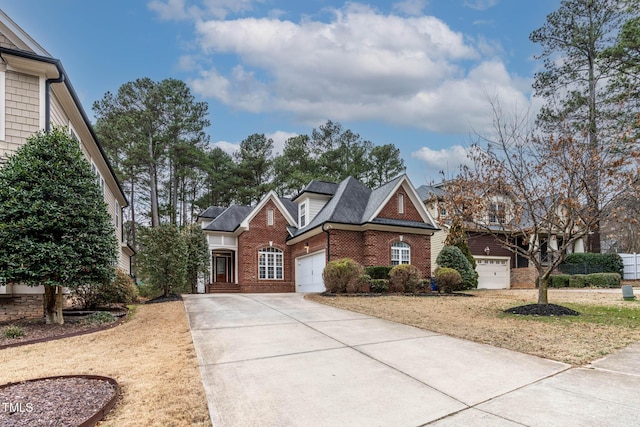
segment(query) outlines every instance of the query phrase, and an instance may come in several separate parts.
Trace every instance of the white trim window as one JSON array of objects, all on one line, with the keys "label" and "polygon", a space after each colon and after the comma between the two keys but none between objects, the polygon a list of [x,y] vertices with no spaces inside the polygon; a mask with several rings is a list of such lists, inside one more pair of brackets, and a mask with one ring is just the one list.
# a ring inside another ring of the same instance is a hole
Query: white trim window
[{"label": "white trim window", "polygon": [[399,192],[397,200],[398,202],[398,213],[400,214],[404,214],[404,196],[401,192],[400,194]]},{"label": "white trim window", "polygon": [[258,271],[260,280],[282,280],[284,273],[284,260],[283,253],[280,249],[269,247],[258,250]]},{"label": "white trim window", "polygon": [[401,242],[396,242],[391,245],[391,264],[395,266],[401,264],[410,264],[410,247],[407,243]]},{"label": "white trim window", "polygon": [[305,227],[307,218],[307,204],[308,203],[304,202],[300,204],[299,211],[299,227],[301,228]]},{"label": "white trim window", "polygon": [[273,226],[274,224],[274,210],[272,209],[267,209],[267,225],[269,226]]}]

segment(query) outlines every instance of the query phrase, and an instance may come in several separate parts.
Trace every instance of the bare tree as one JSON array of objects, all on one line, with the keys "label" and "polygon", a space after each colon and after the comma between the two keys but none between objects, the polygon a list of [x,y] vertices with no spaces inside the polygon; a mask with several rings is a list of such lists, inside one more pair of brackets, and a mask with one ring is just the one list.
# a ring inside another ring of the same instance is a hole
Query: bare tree
[{"label": "bare tree", "polygon": [[[597,151],[580,139],[589,137],[585,134],[573,135],[567,132],[560,134],[541,134],[530,128],[529,116],[516,113],[511,119],[505,117],[497,101],[493,100],[491,104],[494,120],[494,134],[490,137],[479,136],[470,153],[471,166],[462,169],[460,175],[448,184],[449,202],[471,227],[494,235],[507,249],[529,260],[537,271],[539,287],[538,304],[548,304],[547,289],[550,275],[562,261],[564,253],[571,252],[578,241],[586,239],[591,230],[633,184],[636,173],[636,155],[622,155],[613,148],[603,146]],[[594,175],[600,184],[595,187],[591,185]]]}]

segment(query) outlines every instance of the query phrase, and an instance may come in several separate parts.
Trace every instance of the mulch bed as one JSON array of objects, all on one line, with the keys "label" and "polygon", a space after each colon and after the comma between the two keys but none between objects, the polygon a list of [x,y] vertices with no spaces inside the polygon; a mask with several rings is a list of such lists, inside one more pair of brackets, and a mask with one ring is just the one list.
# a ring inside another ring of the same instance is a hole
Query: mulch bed
[{"label": "mulch bed", "polygon": [[72,426],[94,425],[98,420],[102,419],[113,406],[117,397],[118,389],[117,383],[110,378],[93,376],[66,376],[32,380],[0,386],[0,425],[6,427]]},{"label": "mulch bed", "polygon": [[530,304],[511,308],[504,310],[505,313],[534,316],[563,316],[567,315],[576,316],[581,313],[568,308],[554,304]]},{"label": "mulch bed", "polygon": [[[47,341],[53,339],[57,339],[69,337],[95,332],[114,327],[121,323],[126,317],[128,310],[124,309],[117,310],[108,310],[117,318],[113,323],[98,325],[85,323],[82,318],[65,311],[64,317],[65,321],[64,325],[52,324],[46,324],[44,318],[3,322],[0,326],[0,349],[4,348]],[[19,326],[25,334],[15,338],[6,338],[2,332],[5,327],[11,325]]]}]

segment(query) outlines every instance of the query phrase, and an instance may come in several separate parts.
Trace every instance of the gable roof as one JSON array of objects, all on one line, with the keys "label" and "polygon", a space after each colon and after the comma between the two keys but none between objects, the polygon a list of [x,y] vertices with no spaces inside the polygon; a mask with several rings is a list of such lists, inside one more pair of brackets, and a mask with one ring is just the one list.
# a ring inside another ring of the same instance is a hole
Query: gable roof
[{"label": "gable roof", "polygon": [[[347,178],[337,185],[336,192],[332,198],[318,213],[308,225],[296,231],[292,237],[299,236],[326,223],[333,223],[359,225],[363,225],[367,223],[418,228],[433,230],[439,230],[435,222],[422,203],[406,175],[402,175],[377,188],[372,190],[351,176]],[[408,193],[424,220],[421,222],[397,219],[376,218],[380,211],[403,183],[407,183]]]},{"label": "gable roof", "polygon": [[231,205],[221,213],[202,230],[209,231],[234,232],[239,227],[241,223],[252,210],[252,207],[248,206],[235,205]]},{"label": "gable roof", "polygon": [[339,184],[332,182],[317,180],[314,179],[297,195],[291,199],[294,201],[306,193],[310,193],[315,194],[332,196],[336,194]]},{"label": "gable roof", "polygon": [[226,210],[228,208],[217,206],[210,206],[203,212],[199,215],[198,214],[198,218],[213,219],[217,218],[220,214]]},{"label": "gable roof", "polygon": [[[260,201],[248,214],[239,225],[245,229],[249,229],[249,223],[262,208],[264,207],[268,200],[272,200],[276,206],[287,220],[291,226],[297,226],[297,222],[295,218],[297,217],[297,207],[289,205],[289,199],[280,198],[272,189]],[[293,215],[291,210],[292,206],[294,208]]]},{"label": "gable roof", "polygon": [[416,191],[422,201],[428,200],[434,197],[436,198],[440,198],[444,196],[445,192],[443,188],[439,186],[434,186],[422,185],[416,189]]}]

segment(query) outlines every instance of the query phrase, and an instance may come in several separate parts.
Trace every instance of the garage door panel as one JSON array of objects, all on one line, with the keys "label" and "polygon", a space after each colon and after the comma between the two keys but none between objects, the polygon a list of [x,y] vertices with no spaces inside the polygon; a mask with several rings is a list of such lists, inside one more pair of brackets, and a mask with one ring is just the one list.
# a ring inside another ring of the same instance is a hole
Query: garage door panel
[{"label": "garage door panel", "polygon": [[510,287],[509,259],[490,259],[476,258],[477,266],[476,270],[478,274],[478,289],[505,289]]},{"label": "garage door panel", "polygon": [[323,251],[303,257],[296,258],[296,292],[323,292],[326,290],[322,279],[322,273],[326,263],[325,252]]}]

